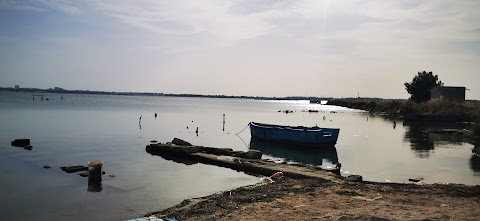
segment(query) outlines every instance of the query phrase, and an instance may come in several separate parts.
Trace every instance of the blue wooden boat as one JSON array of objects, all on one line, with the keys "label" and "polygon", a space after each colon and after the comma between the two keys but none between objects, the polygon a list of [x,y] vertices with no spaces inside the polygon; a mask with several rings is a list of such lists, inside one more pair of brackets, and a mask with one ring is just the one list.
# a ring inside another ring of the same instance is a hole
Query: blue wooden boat
[{"label": "blue wooden boat", "polygon": [[267,141],[283,143],[302,145],[309,146],[332,146],[336,144],[338,137],[340,129],[335,128],[331,128],[309,127],[298,126],[294,127],[259,123],[253,122],[249,122],[252,137],[262,140]]}]

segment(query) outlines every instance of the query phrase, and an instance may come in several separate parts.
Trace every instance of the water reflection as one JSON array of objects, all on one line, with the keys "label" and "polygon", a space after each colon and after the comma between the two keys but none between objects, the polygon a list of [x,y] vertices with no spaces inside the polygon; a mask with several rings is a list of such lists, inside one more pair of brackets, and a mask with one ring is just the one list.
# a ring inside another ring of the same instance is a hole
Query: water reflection
[{"label": "water reflection", "polygon": [[448,123],[417,122],[416,122],[404,122],[403,125],[406,129],[404,140],[405,141],[409,142],[412,149],[418,157],[422,158],[426,158],[430,157],[430,152],[435,149],[436,145],[441,144],[454,144],[461,145],[464,141],[463,136],[448,134],[443,134],[437,131],[443,129],[462,129],[463,125],[462,124]]},{"label": "water reflection", "polygon": [[406,129],[404,140],[410,142],[410,145],[412,149],[418,157],[423,158],[428,158],[430,155],[430,151],[434,149],[435,148],[434,143],[431,139],[430,141],[429,135],[426,131],[427,127],[426,128],[425,124],[414,122],[404,122],[403,126],[407,128]]},{"label": "water reflection", "polygon": [[469,161],[469,164],[471,169],[474,173],[474,176],[480,176],[480,156],[472,155]]},{"label": "water reflection", "polygon": [[173,154],[163,153],[161,152],[149,151],[149,149],[146,149],[146,152],[154,156],[159,156],[164,159],[170,161],[177,162],[175,163],[180,163],[186,165],[193,165],[198,163],[198,162],[192,159],[184,158],[186,157],[177,156]]},{"label": "water reflection", "polygon": [[88,186],[87,191],[90,192],[101,192],[103,189],[102,182],[91,181],[89,180],[88,182]]},{"label": "water reflection", "polygon": [[463,136],[448,134],[444,134],[436,132],[429,132],[427,131],[429,139],[435,142],[436,143],[447,143],[451,144],[460,145],[463,143]]},{"label": "water reflection", "polygon": [[293,145],[266,142],[253,138],[250,141],[250,148],[262,151],[262,152],[271,156],[302,163],[316,165],[322,165],[326,161],[332,164],[338,164],[338,157],[337,152],[335,147],[327,147],[317,148],[301,147]]}]

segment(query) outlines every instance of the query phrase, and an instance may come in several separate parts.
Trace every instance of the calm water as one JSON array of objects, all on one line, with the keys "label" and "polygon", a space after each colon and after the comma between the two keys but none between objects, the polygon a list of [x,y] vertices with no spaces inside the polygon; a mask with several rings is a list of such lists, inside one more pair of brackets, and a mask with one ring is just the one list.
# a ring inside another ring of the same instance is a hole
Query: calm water
[{"label": "calm water", "polygon": [[[164,143],[177,137],[198,145],[231,148],[237,150],[259,149],[266,153],[264,157],[278,161],[299,162],[330,167],[341,162],[343,175],[360,174],[367,180],[393,182],[407,182],[410,177],[423,177],[425,182],[480,184],[480,161],[471,154],[472,145],[460,139],[425,133],[428,128],[461,128],[463,125],[421,124],[406,124],[399,122],[393,128],[393,121],[382,117],[370,116],[363,112],[333,106],[312,104],[304,101],[259,101],[255,100],[89,95],[73,95],[47,94],[49,101],[32,100],[32,93],[0,93],[0,193],[2,197],[0,206],[3,219],[18,220],[59,220],[65,218],[72,220],[119,220],[138,217],[148,212],[167,208],[187,198],[198,197],[258,182],[259,178],[219,167],[197,164],[188,166],[145,153],[145,146],[154,139]],[[237,135],[251,121],[279,124],[330,127],[342,128],[336,148],[325,150],[294,150],[287,146],[251,141],[248,128]],[[83,164],[95,159],[103,160],[106,174],[116,177],[104,176],[101,190],[88,191],[87,178],[61,172],[59,166]],[[11,147],[10,142],[16,138],[30,138],[34,147],[32,151]],[[276,112],[287,109],[296,111],[292,115]],[[225,131],[222,130],[222,114],[226,115]],[[319,113],[303,112],[315,108]],[[44,169],[43,165],[50,165],[52,169]],[[194,132],[198,126],[199,132],[198,137]]]}]

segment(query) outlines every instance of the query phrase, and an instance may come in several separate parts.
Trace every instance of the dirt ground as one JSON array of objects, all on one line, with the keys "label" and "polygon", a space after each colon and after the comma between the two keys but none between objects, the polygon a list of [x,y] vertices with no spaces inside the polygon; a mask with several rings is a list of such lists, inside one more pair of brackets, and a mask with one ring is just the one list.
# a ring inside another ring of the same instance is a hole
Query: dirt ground
[{"label": "dirt ground", "polygon": [[160,218],[172,218],[183,221],[198,220],[310,220],[430,220],[480,220],[480,186],[451,185],[431,184],[403,184],[360,182],[327,182],[316,179],[293,179],[284,177],[273,183],[243,187],[233,190],[219,193],[205,197],[186,200],[177,206],[152,214]]}]

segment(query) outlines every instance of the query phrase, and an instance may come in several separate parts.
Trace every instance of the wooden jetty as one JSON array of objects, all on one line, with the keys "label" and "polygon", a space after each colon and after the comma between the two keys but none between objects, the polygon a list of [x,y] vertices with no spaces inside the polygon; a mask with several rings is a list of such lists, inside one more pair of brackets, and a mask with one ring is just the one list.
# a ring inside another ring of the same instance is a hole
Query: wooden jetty
[{"label": "wooden jetty", "polygon": [[[166,159],[187,164],[200,163],[219,166],[255,175],[270,176],[278,172],[283,172],[284,175],[293,178],[312,178],[327,182],[334,182],[338,181],[340,169],[334,168],[330,170],[303,164],[283,164],[261,159],[262,153],[256,150],[250,150],[246,152],[240,151],[236,151],[226,148],[217,148],[198,146],[190,146],[178,145],[170,143],[164,144],[159,143],[146,145],[146,152],[151,154],[160,156]],[[185,163],[186,161],[190,163]]]}]

